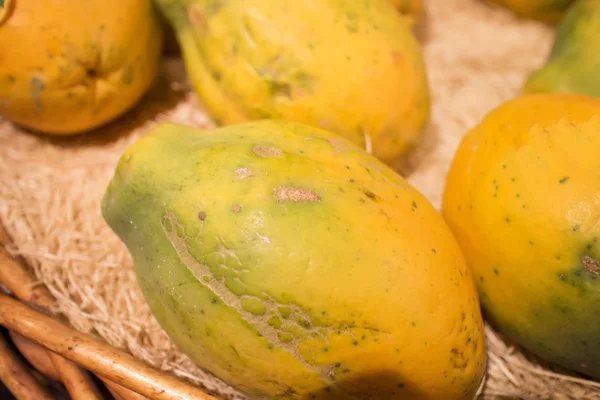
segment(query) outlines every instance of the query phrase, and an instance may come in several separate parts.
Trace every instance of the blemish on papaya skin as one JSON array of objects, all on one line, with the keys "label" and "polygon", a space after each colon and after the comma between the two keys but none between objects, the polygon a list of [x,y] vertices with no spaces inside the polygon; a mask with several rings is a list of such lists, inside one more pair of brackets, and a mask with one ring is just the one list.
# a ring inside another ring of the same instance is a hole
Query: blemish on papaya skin
[{"label": "blemish on papaya skin", "polygon": [[[167,211],[161,224],[164,234],[175,250],[181,262],[193,276],[213,294],[211,302],[213,307],[229,307],[236,311],[247,322],[252,325],[258,337],[265,338],[267,346],[287,352],[309,370],[318,374],[327,381],[331,382],[327,376],[330,366],[317,365],[313,359],[305,357],[300,350],[301,343],[308,339],[320,340],[326,346],[330,336],[336,332],[353,338],[365,332],[375,333],[375,340],[380,335],[389,335],[389,333],[376,327],[364,326],[358,326],[354,323],[321,321],[318,325],[313,316],[305,309],[298,304],[292,303],[283,304],[275,298],[268,294],[263,292],[260,297],[248,294],[239,295],[232,291],[225,280],[212,274],[210,265],[201,262],[191,255],[188,248],[190,237],[179,237],[176,233],[166,230],[165,225],[166,220],[170,221],[174,231],[183,226],[176,218],[172,212]],[[240,279],[242,270],[234,268],[228,268],[225,275],[232,279]],[[278,314],[284,319],[279,320],[280,324],[273,324],[272,317]]]},{"label": "blemish on papaya skin", "polygon": [[402,64],[403,60],[404,62],[402,55],[398,50],[394,50],[391,54],[391,57],[394,63],[398,65]]},{"label": "blemish on papaya skin", "polygon": [[292,98],[292,89],[290,84],[286,82],[271,79],[265,81],[268,86],[270,94],[275,100],[280,99],[278,100],[283,100],[287,99],[288,100]]},{"label": "blemish on papaya skin", "polygon": [[232,211],[235,213],[239,213],[241,210],[241,206],[237,205],[235,205],[232,207]]},{"label": "blemish on papaya skin", "polygon": [[239,353],[236,348],[232,345],[230,345],[230,347],[233,351],[237,357],[240,357]]},{"label": "blemish on papaya skin", "polygon": [[[129,85],[133,83],[135,73],[133,64],[128,64],[124,66],[121,79],[122,83],[126,85]],[[95,71],[93,76],[88,74],[88,78],[92,79],[95,75]]]},{"label": "blemish on papaya skin", "polygon": [[347,148],[347,144],[342,138],[338,137],[328,137],[327,140],[331,146],[335,155],[344,152]]},{"label": "blemish on papaya skin", "polygon": [[321,202],[321,197],[316,193],[313,190],[301,187],[280,187],[274,189],[274,196],[277,202],[281,203],[285,202],[300,203]]},{"label": "blemish on papaya skin", "polygon": [[596,260],[591,257],[586,255],[581,260],[582,264],[587,271],[594,276],[599,276],[600,274],[600,261]]},{"label": "blemish on papaya skin", "polygon": [[31,80],[31,95],[33,99],[36,109],[36,111],[41,112],[43,109],[43,105],[41,101],[40,94],[44,90],[45,86],[44,82],[39,77],[33,77]]},{"label": "blemish on papaya skin", "polygon": [[262,241],[265,243],[270,244],[271,244],[269,237],[265,236],[262,235],[257,232],[256,231],[256,236]]},{"label": "blemish on papaya skin", "polygon": [[562,184],[566,183],[570,178],[569,176],[565,176],[559,180],[559,183]]},{"label": "blemish on papaya skin", "polygon": [[376,194],[371,191],[367,189],[364,189],[362,190],[366,197],[367,197],[373,201],[377,202],[377,198]]},{"label": "blemish on papaya skin", "polygon": [[261,145],[257,145],[253,147],[253,152],[257,155],[264,158],[272,158],[279,157],[283,154],[282,150],[278,148],[265,146]]},{"label": "blemish on papaya skin", "polygon": [[205,220],[207,216],[206,212],[202,211],[198,213],[198,219],[201,221],[205,221]]},{"label": "blemish on papaya skin", "polygon": [[242,180],[248,177],[253,176],[253,173],[247,168],[237,168],[235,172]]},{"label": "blemish on papaya skin", "polygon": [[347,30],[352,33],[356,33],[358,30],[358,26],[354,23],[348,23],[346,26]]}]

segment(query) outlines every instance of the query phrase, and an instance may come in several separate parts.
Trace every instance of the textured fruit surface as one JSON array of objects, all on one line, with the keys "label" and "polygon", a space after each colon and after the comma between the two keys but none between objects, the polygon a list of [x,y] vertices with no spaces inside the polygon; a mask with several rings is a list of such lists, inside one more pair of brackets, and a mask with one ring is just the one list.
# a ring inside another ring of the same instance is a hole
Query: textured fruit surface
[{"label": "textured fruit surface", "polygon": [[0,24],[0,115],[27,128],[49,134],[71,134],[84,132],[111,121],[135,104],[149,87],[156,74],[162,46],[162,29],[157,18],[158,14],[150,0],[94,0],[82,1],[47,0],[43,1],[15,1],[6,20]]},{"label": "textured fruit surface", "polygon": [[350,142],[318,129],[287,122],[257,121],[211,130],[200,130],[178,125],[162,125],[124,152],[103,201],[103,217],[131,251],[141,288],[158,321],[183,351],[191,356],[197,363],[253,397],[275,399],[472,399],[481,379],[486,359],[484,337],[475,285],[460,250],[442,218],[422,195],[388,167]]},{"label": "textured fruit surface", "polygon": [[232,0],[225,2],[218,0],[157,0],[160,6],[176,31],[191,79],[211,116],[218,122],[224,125],[266,118],[287,120],[323,128],[343,136],[365,148],[371,147],[376,156],[386,162],[392,162],[406,154],[420,138],[429,116],[429,91],[425,67],[420,48],[405,17],[395,9],[390,1],[320,0],[292,1],[268,0]]},{"label": "textured fruit surface", "polygon": [[502,6],[510,10],[520,17],[532,19],[550,23],[557,23],[562,17],[567,9],[575,0],[486,0],[488,1]]},{"label": "textured fruit surface", "polygon": [[570,7],[564,18],[557,27],[556,38],[550,55],[545,65],[531,75],[525,85],[524,92],[552,92],[581,94],[600,98],[600,0],[580,0]]},{"label": "textured fruit surface", "polygon": [[511,337],[545,359],[600,379],[600,194],[600,99],[566,94],[532,94],[520,97],[499,107],[466,135],[457,152],[450,170],[443,201],[443,214],[459,242],[477,281],[482,306],[492,322]]}]

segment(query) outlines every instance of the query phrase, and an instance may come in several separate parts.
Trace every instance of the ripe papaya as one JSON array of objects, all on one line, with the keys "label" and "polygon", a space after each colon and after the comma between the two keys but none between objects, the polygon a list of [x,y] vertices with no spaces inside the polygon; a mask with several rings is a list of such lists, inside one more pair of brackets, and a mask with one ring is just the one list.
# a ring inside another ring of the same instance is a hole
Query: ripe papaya
[{"label": "ripe papaya", "polygon": [[44,1],[0,1],[5,7],[0,10],[0,116],[26,128],[45,134],[67,135],[85,132],[114,120],[134,105],[148,89],[157,74],[163,39],[163,29],[158,18],[159,14],[150,0],[91,0],[87,1],[48,0]]},{"label": "ripe papaya", "polygon": [[600,0],[579,0],[569,9],[564,18],[557,27],[556,38],[546,64],[532,74],[527,80],[524,86],[524,92],[528,93],[537,92],[548,92],[571,93],[600,97]]},{"label": "ripe papaya", "polygon": [[105,220],[126,245],[132,255],[139,284],[157,320],[178,346],[202,367],[254,398],[285,399],[385,399],[438,400],[472,399],[483,376],[486,360],[484,331],[475,286],[460,249],[441,216],[423,196],[387,166],[347,140],[317,128],[286,121],[263,120],[206,130],[171,124],[162,125],[124,151],[103,199],[102,212]]},{"label": "ripe papaya", "polygon": [[282,119],[322,128],[342,136],[368,149],[385,162],[394,162],[406,154],[419,140],[429,116],[429,90],[425,66],[420,47],[405,16],[398,12],[389,0],[362,1],[350,0],[317,0],[295,1],[265,0],[232,0],[225,2],[218,0],[156,0],[176,32],[191,81],[209,113],[218,124],[225,125],[261,119]]},{"label": "ripe papaya", "polygon": [[452,162],[443,198],[443,214],[464,252],[468,264],[475,275],[483,308],[488,319],[500,330],[537,355],[556,364],[595,378],[600,378],[600,189],[598,182],[600,137],[600,99],[580,95],[551,93],[522,95],[498,107],[464,137]]},{"label": "ripe papaya", "polygon": [[558,23],[568,8],[575,0],[486,0],[491,3],[499,5],[509,10],[519,17],[536,20],[547,23],[555,24]]}]

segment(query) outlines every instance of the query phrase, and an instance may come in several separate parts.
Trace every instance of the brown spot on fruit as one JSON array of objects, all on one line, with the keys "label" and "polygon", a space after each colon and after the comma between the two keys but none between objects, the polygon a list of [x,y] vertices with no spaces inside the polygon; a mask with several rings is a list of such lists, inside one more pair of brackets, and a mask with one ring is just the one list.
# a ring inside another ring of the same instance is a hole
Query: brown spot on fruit
[{"label": "brown spot on fruit", "polygon": [[347,150],[347,144],[345,140],[339,137],[335,136],[332,136],[327,138],[327,139],[333,150],[336,155],[340,153],[342,153]]},{"label": "brown spot on fruit", "polygon": [[586,255],[582,259],[582,263],[586,270],[591,274],[595,276],[596,276],[600,275],[600,261],[597,260],[590,257]]},{"label": "brown spot on fruit", "polygon": [[239,213],[241,210],[241,206],[237,205],[234,205],[232,208],[233,212],[235,213]]},{"label": "brown spot on fruit", "polygon": [[247,168],[239,168],[234,172],[242,179],[244,179],[253,175],[251,171]]},{"label": "brown spot on fruit", "polygon": [[206,212],[203,211],[199,212],[198,217],[198,218],[200,221],[204,221],[205,220],[207,216]]},{"label": "brown spot on fruit", "polygon": [[253,148],[253,152],[257,155],[264,158],[273,158],[281,156],[283,154],[282,150],[278,148],[265,146],[261,145],[257,145]]},{"label": "brown spot on fruit", "polygon": [[377,202],[377,198],[376,194],[371,191],[367,189],[364,189],[362,190],[365,195],[366,196],[373,201]]},{"label": "brown spot on fruit", "polygon": [[391,57],[394,63],[400,65],[398,64],[402,64],[403,60],[403,58],[400,52],[396,50],[395,50],[391,53]]},{"label": "brown spot on fruit", "polygon": [[286,202],[300,203],[303,202],[318,202],[321,200],[320,196],[316,194],[313,190],[305,188],[299,187],[281,187],[274,189],[274,197],[279,203]]}]

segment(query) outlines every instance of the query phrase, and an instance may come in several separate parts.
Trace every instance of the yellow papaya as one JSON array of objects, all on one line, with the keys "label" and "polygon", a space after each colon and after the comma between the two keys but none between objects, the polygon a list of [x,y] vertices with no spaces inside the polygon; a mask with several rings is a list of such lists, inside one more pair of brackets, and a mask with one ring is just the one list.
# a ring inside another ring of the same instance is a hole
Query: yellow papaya
[{"label": "yellow papaya", "polygon": [[558,23],[568,8],[575,0],[486,0],[491,3],[499,5],[511,11],[519,17],[536,20],[547,23],[555,24]]},{"label": "yellow papaya", "polygon": [[347,0],[318,0],[296,1],[265,0],[232,0],[225,2],[218,0],[157,0],[159,5],[176,32],[191,81],[211,116],[221,126],[261,119],[282,119],[326,129],[369,149],[384,162],[392,162],[406,154],[419,139],[429,116],[429,92],[426,71],[419,44],[411,31],[410,25],[388,0],[363,1]]},{"label": "yellow papaya", "polygon": [[457,243],[434,207],[393,170],[347,140],[317,128],[286,121],[262,120],[206,130],[171,124],[162,124],[124,152],[104,196],[102,211],[105,220],[130,250],[141,289],[156,318],[175,343],[199,365],[253,398],[310,400],[351,399],[471,400],[482,378],[486,361],[485,340],[475,285]]},{"label": "yellow papaya", "polygon": [[517,342],[544,359],[595,378],[600,378],[600,231],[600,187],[599,183],[600,159],[597,154],[600,144],[600,99],[580,95],[551,93],[522,95],[496,108],[464,137],[452,162],[443,198],[443,214],[458,241],[475,276],[484,313],[495,326]]},{"label": "yellow papaya", "polygon": [[151,0],[92,0],[86,1],[46,0],[42,1],[30,1],[0,2],[13,5],[5,10],[0,23],[0,116],[26,128],[46,134],[67,135],[85,132],[114,120],[134,105],[148,89],[157,73],[163,38],[163,31],[158,16]]},{"label": "yellow papaya", "polygon": [[578,0],[569,10],[557,28],[555,41],[546,64],[532,74],[524,84],[524,93],[545,92],[572,93],[600,97],[600,0]]}]

